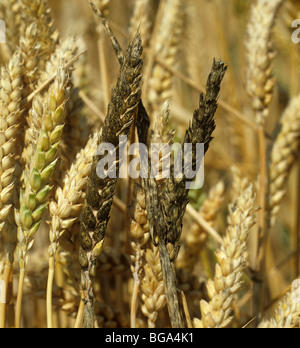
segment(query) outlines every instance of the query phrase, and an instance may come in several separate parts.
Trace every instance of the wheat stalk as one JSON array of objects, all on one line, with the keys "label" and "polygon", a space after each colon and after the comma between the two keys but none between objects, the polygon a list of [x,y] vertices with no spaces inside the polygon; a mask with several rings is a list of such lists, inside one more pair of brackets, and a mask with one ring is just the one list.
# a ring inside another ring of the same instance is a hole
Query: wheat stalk
[{"label": "wheat stalk", "polygon": [[223,328],[229,326],[232,321],[231,313],[235,295],[241,288],[242,284],[241,280],[245,269],[246,259],[245,255],[247,248],[246,244],[248,237],[250,228],[255,224],[255,197],[253,193],[253,189],[251,184],[237,199],[234,204],[229,207],[229,212],[227,232],[224,238],[224,244],[216,253],[216,257],[218,262],[216,266],[215,276],[213,280],[208,280],[206,285],[210,301],[200,300],[200,307],[202,319],[194,319],[194,326],[198,328]]}]

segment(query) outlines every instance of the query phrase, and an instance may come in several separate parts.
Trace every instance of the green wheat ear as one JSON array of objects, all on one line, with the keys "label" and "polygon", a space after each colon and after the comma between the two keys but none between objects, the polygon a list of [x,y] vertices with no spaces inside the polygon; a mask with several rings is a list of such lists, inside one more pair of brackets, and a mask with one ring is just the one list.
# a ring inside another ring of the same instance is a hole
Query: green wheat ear
[{"label": "green wheat ear", "polygon": [[65,112],[65,107],[69,97],[70,92],[69,81],[69,75],[64,69],[59,68],[54,82],[50,87],[44,101],[38,96],[34,99],[32,108],[39,114],[42,120],[42,128],[39,135],[30,168],[25,171],[24,178],[24,187],[21,191],[20,196],[20,210],[15,213],[18,226],[18,253],[21,269],[26,268],[27,259],[27,255],[33,244],[35,235],[40,226],[43,214],[48,204],[49,194],[52,188],[51,183],[58,161],[58,151],[64,126]]}]

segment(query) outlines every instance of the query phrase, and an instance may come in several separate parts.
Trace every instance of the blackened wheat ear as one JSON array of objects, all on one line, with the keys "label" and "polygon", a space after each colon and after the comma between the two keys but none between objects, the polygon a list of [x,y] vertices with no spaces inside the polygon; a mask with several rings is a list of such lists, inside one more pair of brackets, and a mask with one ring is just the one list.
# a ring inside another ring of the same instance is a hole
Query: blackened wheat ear
[{"label": "blackened wheat ear", "polygon": [[[93,327],[94,317],[94,312],[93,308],[94,304],[93,283],[95,275],[96,263],[97,258],[101,253],[104,238],[117,180],[116,178],[109,178],[101,179],[97,174],[97,164],[104,156],[94,156],[90,178],[89,177],[85,203],[82,216],[81,234],[80,262],[82,270],[82,277],[81,284],[83,292],[83,301],[85,305],[84,326],[89,328]],[[115,166],[117,174],[119,170],[119,135],[129,135],[130,128],[135,119],[141,94],[142,46],[141,38],[138,32],[127,49],[119,73],[116,86],[112,91],[111,103],[109,104],[106,118],[101,132],[99,138],[98,145],[105,143],[113,144],[117,150]]]},{"label": "blackened wheat ear", "polygon": [[[195,169],[197,160],[196,155],[196,144],[204,143],[204,153],[206,153],[212,140],[212,134],[215,129],[215,121],[214,117],[217,109],[217,102],[220,90],[220,86],[226,72],[227,68],[221,60],[214,60],[211,71],[207,81],[206,90],[206,95],[200,94],[200,100],[199,109],[195,110],[191,124],[186,132],[184,140],[184,144],[192,144],[193,148],[192,155],[192,165]],[[157,235],[158,239],[171,243],[175,246],[178,242],[180,238],[182,229],[182,221],[188,201],[188,195],[189,191],[186,187],[187,178],[184,173],[181,179],[175,179],[172,174],[166,185],[166,191],[160,196],[160,204],[167,230],[165,235]],[[153,236],[154,242],[156,241],[156,236]]]}]

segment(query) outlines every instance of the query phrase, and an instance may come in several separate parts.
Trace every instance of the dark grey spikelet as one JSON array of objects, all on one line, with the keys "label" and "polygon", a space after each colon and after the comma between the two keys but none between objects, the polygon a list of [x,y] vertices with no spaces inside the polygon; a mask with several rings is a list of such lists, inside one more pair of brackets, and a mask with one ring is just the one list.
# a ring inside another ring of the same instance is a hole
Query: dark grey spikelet
[{"label": "dark grey spikelet", "polygon": [[[98,176],[96,170],[98,162],[105,157],[96,155],[94,158],[91,174],[88,183],[86,199],[82,215],[81,234],[80,262],[82,270],[82,275],[81,284],[83,292],[83,300],[85,304],[85,308],[84,327],[93,327],[93,306],[94,302],[93,283],[95,275],[96,263],[96,259],[100,255],[115,190],[117,179],[106,178],[102,179]],[[120,135],[128,135],[131,126],[136,116],[141,96],[142,44],[140,34],[137,33],[127,50],[122,64],[120,70],[115,88],[113,88],[111,102],[108,107],[107,114],[99,139],[99,145],[105,143],[113,144],[117,148],[116,159],[117,175],[119,170],[119,159],[118,148]]]}]

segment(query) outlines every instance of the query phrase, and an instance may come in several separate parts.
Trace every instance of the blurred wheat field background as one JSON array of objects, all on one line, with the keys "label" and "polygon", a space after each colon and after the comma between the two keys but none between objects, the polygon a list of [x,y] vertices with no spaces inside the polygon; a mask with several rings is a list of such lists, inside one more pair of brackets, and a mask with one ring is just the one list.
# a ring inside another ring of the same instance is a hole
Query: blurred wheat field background
[{"label": "blurred wheat field background", "polygon": [[[299,328],[300,322],[300,76],[300,45],[293,42],[293,21],[300,18],[300,2],[295,0],[93,0],[0,0],[0,18],[6,22],[6,44],[0,44],[0,178],[0,299],[5,292],[5,303],[0,303],[0,327],[57,328],[89,327],[106,328],[167,328],[171,327],[218,328],[228,327]],[[181,182],[162,178],[151,180],[99,180],[96,176],[97,145],[103,142],[115,143],[119,135],[127,135],[130,143],[138,142],[147,122],[146,112],[149,117],[152,134],[145,140],[153,143],[168,144],[205,139],[205,185],[199,190],[182,191]]]}]

